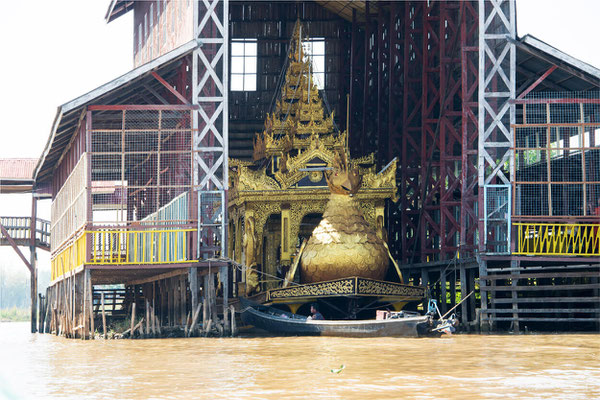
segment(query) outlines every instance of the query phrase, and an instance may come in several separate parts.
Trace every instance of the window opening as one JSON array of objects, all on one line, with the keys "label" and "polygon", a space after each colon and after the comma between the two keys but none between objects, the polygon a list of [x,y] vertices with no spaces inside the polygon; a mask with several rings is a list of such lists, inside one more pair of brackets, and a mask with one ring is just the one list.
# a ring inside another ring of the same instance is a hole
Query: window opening
[{"label": "window opening", "polygon": [[312,77],[315,79],[318,90],[323,90],[325,87],[325,42],[324,38],[312,38],[303,42],[303,48],[306,59],[310,56],[312,61],[311,66]]},{"label": "window opening", "polygon": [[231,45],[231,69],[230,90],[235,91],[256,91],[257,85],[257,43],[256,39],[233,39]]}]

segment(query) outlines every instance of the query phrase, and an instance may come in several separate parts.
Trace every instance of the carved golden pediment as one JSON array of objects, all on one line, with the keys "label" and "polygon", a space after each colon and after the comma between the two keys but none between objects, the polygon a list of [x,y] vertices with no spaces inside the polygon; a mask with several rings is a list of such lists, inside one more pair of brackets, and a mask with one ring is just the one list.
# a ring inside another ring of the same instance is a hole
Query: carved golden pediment
[{"label": "carved golden pediment", "polygon": [[264,169],[254,170],[245,166],[240,166],[237,171],[237,191],[245,191],[280,190],[281,186],[272,178],[267,175],[265,167]]},{"label": "carved golden pediment", "polygon": [[395,159],[387,165],[383,170],[378,173],[369,172],[363,175],[362,188],[371,189],[392,189],[392,199],[395,203],[398,200],[397,195],[396,177],[397,163],[397,159]]}]

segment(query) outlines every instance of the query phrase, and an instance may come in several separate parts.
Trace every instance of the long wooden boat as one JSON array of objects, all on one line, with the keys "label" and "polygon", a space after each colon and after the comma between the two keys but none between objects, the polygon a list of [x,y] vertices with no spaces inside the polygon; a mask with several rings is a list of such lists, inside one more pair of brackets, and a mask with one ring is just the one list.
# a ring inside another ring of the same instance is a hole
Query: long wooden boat
[{"label": "long wooden boat", "polygon": [[426,336],[430,334],[433,327],[433,322],[430,316],[421,316],[415,313],[401,318],[393,318],[381,320],[312,320],[307,317],[287,312],[268,306],[259,304],[244,298],[240,298],[242,307],[241,318],[244,323],[267,331],[275,334],[290,335],[312,335],[358,337],[378,337],[393,336],[411,337]]}]

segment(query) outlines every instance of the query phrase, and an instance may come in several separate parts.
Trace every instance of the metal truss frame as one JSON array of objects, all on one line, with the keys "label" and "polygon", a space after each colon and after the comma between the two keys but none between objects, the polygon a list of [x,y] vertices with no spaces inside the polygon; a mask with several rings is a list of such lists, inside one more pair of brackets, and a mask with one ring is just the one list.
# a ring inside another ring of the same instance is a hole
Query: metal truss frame
[{"label": "metal truss frame", "polygon": [[226,193],[228,188],[228,79],[229,45],[228,18],[229,0],[194,0],[194,37],[198,44],[193,52],[192,61],[192,103],[199,108],[193,113],[194,141],[194,189],[198,206],[198,259],[204,259],[227,255]]},{"label": "metal truss frame", "polygon": [[416,255],[415,243],[418,239],[417,228],[419,217],[420,200],[419,195],[422,139],[421,130],[421,116],[422,104],[420,100],[422,87],[423,30],[422,25],[425,2],[406,2],[404,13],[404,43],[402,56],[404,79],[402,123],[403,131],[396,134],[401,134],[402,146],[401,168],[400,175],[400,219],[402,258],[402,263],[406,264]]},{"label": "metal truss frame", "polygon": [[460,236],[459,251],[461,256],[472,256],[477,248],[478,218],[476,206],[478,193],[478,174],[477,170],[478,158],[478,140],[479,136],[478,123],[478,114],[479,108],[478,97],[478,54],[479,50],[478,43],[478,9],[476,1],[465,1],[460,3],[462,8],[462,22],[460,27],[461,55],[461,97],[462,109],[461,132],[461,161]]},{"label": "metal truss frame", "polygon": [[[402,48],[403,93],[402,98],[402,130],[390,128],[390,151],[401,151],[401,166],[399,179],[400,205],[398,210],[390,214],[391,228],[400,231],[401,254],[396,253],[404,264],[452,259],[460,250],[464,256],[471,255],[475,248],[478,224],[476,212],[477,190],[477,167],[478,127],[477,123],[478,51],[477,41],[478,25],[478,10],[476,2],[437,2],[416,2],[404,3],[404,42],[399,46],[390,46],[393,51]],[[391,86],[396,77],[392,73]],[[390,125],[394,122],[390,113]]]},{"label": "metal truss frame", "polygon": [[[509,185],[514,179],[514,156],[511,149],[515,145],[510,126],[515,123],[515,106],[512,101],[516,95],[516,49],[514,43],[516,36],[515,0],[479,0],[479,96],[478,123],[479,127],[478,162],[478,184],[481,189],[489,185]],[[479,207],[479,228],[481,233],[479,237],[479,251],[484,252],[491,250],[486,247],[484,239],[488,237],[488,232],[485,232],[486,218],[483,207]],[[483,204],[483,190],[479,190],[479,205]],[[507,243],[506,249],[510,252],[510,243]]]}]

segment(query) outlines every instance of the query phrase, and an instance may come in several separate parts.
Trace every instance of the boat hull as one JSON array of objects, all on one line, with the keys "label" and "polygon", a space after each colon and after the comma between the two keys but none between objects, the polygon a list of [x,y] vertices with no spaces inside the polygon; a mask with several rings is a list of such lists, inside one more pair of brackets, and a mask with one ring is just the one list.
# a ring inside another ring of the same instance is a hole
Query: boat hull
[{"label": "boat hull", "polygon": [[304,317],[281,311],[267,306],[259,305],[243,299],[242,304],[242,321],[247,324],[274,334],[287,335],[304,335],[350,337],[413,337],[426,336],[431,330],[431,321],[429,316],[408,317],[395,319],[377,320],[310,320]]}]

